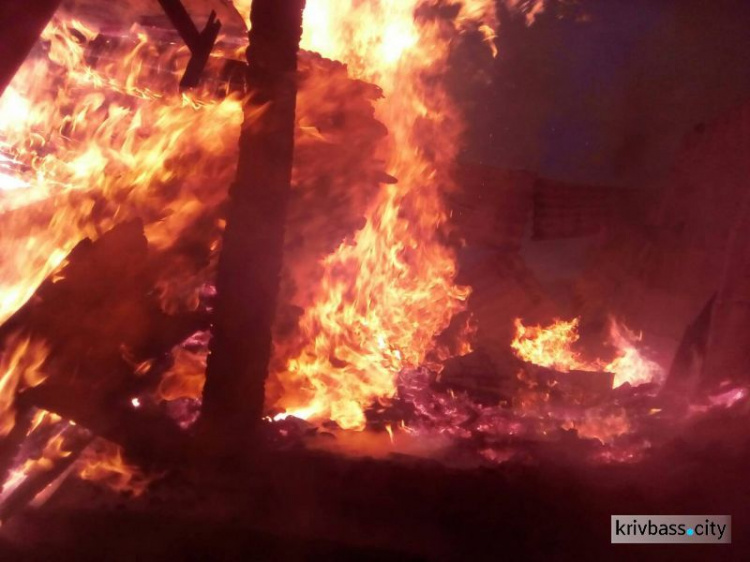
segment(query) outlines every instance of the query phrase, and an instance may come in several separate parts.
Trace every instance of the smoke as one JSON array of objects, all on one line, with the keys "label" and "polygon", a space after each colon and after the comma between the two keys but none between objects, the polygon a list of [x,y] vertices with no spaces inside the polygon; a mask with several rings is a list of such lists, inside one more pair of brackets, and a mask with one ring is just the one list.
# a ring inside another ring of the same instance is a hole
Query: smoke
[{"label": "smoke", "polygon": [[[745,71],[750,37],[745,31],[750,23],[750,4],[736,0],[719,0],[708,3],[697,0],[661,0],[657,1],[579,0],[575,3],[549,0],[539,9],[536,2],[498,1],[500,25],[497,41],[498,55],[491,73],[491,85],[467,86],[462,77],[456,80],[461,99],[469,100],[472,146],[469,155],[473,160],[504,168],[532,170],[565,181],[642,187],[658,179],[668,170],[685,133],[750,98],[750,75]],[[478,66],[469,48],[458,64],[457,76],[464,77],[466,66]]]}]

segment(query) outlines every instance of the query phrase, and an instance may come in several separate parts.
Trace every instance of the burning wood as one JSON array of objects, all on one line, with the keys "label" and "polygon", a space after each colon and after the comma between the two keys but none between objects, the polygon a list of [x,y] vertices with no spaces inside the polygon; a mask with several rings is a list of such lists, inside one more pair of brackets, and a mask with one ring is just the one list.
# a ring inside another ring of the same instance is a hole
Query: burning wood
[{"label": "burning wood", "polygon": [[[363,429],[366,425],[365,409],[378,400],[388,401],[396,395],[399,372],[421,365],[437,334],[447,327],[453,315],[463,309],[469,290],[455,285],[455,257],[439,236],[448,219],[440,193],[452,189],[451,173],[460,134],[459,116],[436,79],[446,67],[449,31],[439,25],[429,9],[419,13],[420,2],[411,1],[392,6],[368,3],[358,4],[347,19],[338,19],[334,2],[312,2],[304,14],[308,31],[302,46],[347,63],[351,74],[381,87],[386,97],[375,113],[390,133],[377,152],[398,182],[384,187],[365,215],[365,226],[323,261],[323,270],[315,287],[296,297],[302,310],[296,340],[279,342],[268,398],[270,405],[315,421],[330,418],[346,429]],[[494,8],[484,1],[458,4],[453,30],[479,26],[491,38]],[[313,32],[320,24],[330,26],[328,35]],[[372,22],[387,22],[388,33],[382,33]]]},{"label": "burning wood", "polygon": [[661,368],[654,362],[642,356],[636,347],[637,336],[613,320],[610,326],[610,342],[617,350],[615,358],[609,362],[598,359],[592,361],[583,359],[580,353],[574,349],[574,345],[579,339],[578,328],[579,318],[569,321],[557,320],[548,327],[536,326],[526,327],[520,319],[516,319],[516,336],[511,346],[520,358],[530,363],[544,367],[550,367],[562,372],[574,371],[605,372],[614,373],[611,386],[616,387],[628,383],[632,386],[654,382],[660,382],[663,375]]},{"label": "burning wood", "polygon": [[0,328],[0,334],[21,332],[45,342],[50,352],[44,360],[45,385],[25,390],[17,401],[22,405],[31,405],[55,412],[84,426],[138,451],[151,451],[140,456],[150,458],[179,446],[182,437],[165,416],[134,412],[129,397],[140,394],[159,381],[134,375],[133,357],[137,364],[150,357],[162,355],[179,342],[205,325],[205,318],[195,315],[168,317],[161,313],[158,302],[150,294],[154,285],[145,239],[140,223],[127,223],[109,232],[94,243],[85,240],[72,252],[59,272],[40,286],[34,297]]},{"label": "burning wood", "polygon": [[29,461],[19,471],[20,482],[16,484],[12,481],[6,481],[0,499],[0,521],[5,522],[19,510],[23,508],[63,474],[78,460],[80,456],[93,439],[91,432],[74,426],[67,426],[65,430],[53,438],[46,446],[39,461]]},{"label": "burning wood", "polygon": [[[482,266],[497,277],[517,275],[518,292],[534,282],[520,255],[534,174],[508,174],[515,187],[489,204],[458,194],[456,163],[463,122],[443,83],[456,36],[467,31],[492,43],[495,2],[462,0],[445,9],[441,3],[408,0],[398,3],[355,2],[342,19],[337,2],[293,0],[254,0],[247,65],[235,58],[223,65],[222,77],[243,75],[237,88],[212,84],[211,46],[219,57],[237,57],[237,45],[219,38],[214,15],[201,35],[178,2],[162,1],[193,55],[168,43],[174,37],[137,24],[132,33],[104,35],[90,23],[59,16],[42,34],[43,40],[0,101],[0,210],[4,223],[0,287],[0,338],[6,345],[0,360],[0,422],[7,437],[0,452],[0,467],[22,467],[26,481],[10,472],[0,519],[10,516],[75,464],[84,478],[141,493],[148,478],[131,479],[130,458],[148,467],[158,463],[175,465],[216,450],[245,455],[265,414],[271,445],[378,438],[385,456],[403,440],[439,442],[442,449],[425,448],[418,454],[487,464],[551,453],[602,462],[640,460],[672,420],[658,393],[661,373],[632,332],[613,322],[608,359],[590,358],[579,348],[578,319],[530,327],[517,319],[515,339],[499,342],[491,354],[473,344],[474,329],[456,329],[469,316],[469,288],[457,279],[458,247],[481,243],[497,253]],[[731,412],[747,399],[745,388],[728,388],[689,411]],[[490,305],[481,317],[504,334],[513,324]],[[206,81],[187,94],[177,84],[194,83],[196,68],[206,66]],[[39,411],[54,413],[54,422],[40,427],[35,422]],[[474,170],[478,192],[492,172]],[[705,327],[696,328],[695,345],[704,346]],[[464,212],[463,222],[450,220],[453,211]],[[214,333],[208,358],[209,319]]]},{"label": "burning wood", "polygon": [[254,93],[245,109],[246,119],[242,130],[237,178],[230,192],[226,224],[216,282],[217,297],[204,403],[204,425],[212,440],[231,439],[235,450],[238,436],[247,434],[262,418],[265,384],[271,352],[271,339],[281,272],[287,204],[290,196],[294,141],[297,56],[302,29],[303,0],[255,0],[251,14],[250,46],[247,52],[249,86]]}]

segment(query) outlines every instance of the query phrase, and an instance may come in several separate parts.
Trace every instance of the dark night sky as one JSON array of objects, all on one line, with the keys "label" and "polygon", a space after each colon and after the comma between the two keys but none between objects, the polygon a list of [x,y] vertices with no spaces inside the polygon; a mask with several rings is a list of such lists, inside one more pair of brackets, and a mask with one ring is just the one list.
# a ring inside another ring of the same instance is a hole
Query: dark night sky
[{"label": "dark night sky", "polygon": [[455,84],[471,83],[464,79],[478,67],[492,68],[493,85],[456,86],[460,97],[469,102],[470,135],[467,158],[489,165],[534,170],[550,177],[570,181],[641,187],[653,182],[669,168],[681,138],[691,127],[750,100],[750,0],[580,0],[575,11],[562,18],[556,3],[530,27],[504,16],[498,38],[500,54],[494,62],[476,46],[466,45],[457,56],[473,63],[460,65]]}]

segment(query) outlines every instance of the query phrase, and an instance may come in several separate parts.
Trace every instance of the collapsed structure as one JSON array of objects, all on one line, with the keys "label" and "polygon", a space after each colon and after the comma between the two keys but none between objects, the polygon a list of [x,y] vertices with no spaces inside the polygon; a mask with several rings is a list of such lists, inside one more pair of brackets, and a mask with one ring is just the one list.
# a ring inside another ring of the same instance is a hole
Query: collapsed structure
[{"label": "collapsed structure", "polygon": [[[108,34],[66,16],[51,22],[55,2],[22,13],[35,16],[19,43],[31,49],[43,28],[42,42],[6,92],[6,109],[28,101],[19,90],[38,63],[69,91],[29,95],[30,104],[50,101],[57,130],[41,134],[39,120],[7,125],[0,179],[13,187],[2,203],[11,259],[29,264],[3,279],[8,288],[2,302],[3,386],[0,519],[7,522],[74,472],[138,496],[152,479],[177,489],[204,486],[233,508],[265,486],[278,498],[295,497],[294,468],[301,461],[324,472],[302,485],[302,492],[333,484],[349,469],[345,459],[317,456],[304,448],[388,457],[392,452],[473,467],[547,458],[597,467],[611,463],[668,462],[659,452],[696,424],[710,434],[717,419],[732,419],[747,404],[745,208],[736,204],[736,171],[711,198],[721,216],[733,215],[721,230],[703,212],[706,191],[691,183],[687,196],[678,179],[670,181],[650,237],[642,216],[649,203],[641,192],[564,184],[526,172],[505,172],[457,162],[462,126],[459,112],[439,85],[451,38],[461,32],[492,42],[495,9],[488,2],[462,1],[445,14],[433,2],[406,2],[371,36],[372,21],[388,11],[363,2],[331,36],[303,37],[303,16],[324,28],[334,16],[329,4],[298,0],[253,1],[246,62],[236,57],[245,48],[221,37],[222,17],[212,11],[202,32],[180,2],[159,1],[178,33],[143,23],[131,34]],[[583,322],[555,318],[568,313],[542,287],[520,254],[528,232],[537,240],[600,235],[606,242],[579,284]],[[355,462],[351,469],[360,488],[373,476],[385,487],[423,473],[459,491],[461,478],[430,466],[373,468]],[[652,342],[669,339],[661,355],[677,358],[657,366],[636,334],[616,322],[604,325],[609,312],[644,330]],[[674,175],[694,182],[696,168],[744,169],[692,153],[692,143]],[[344,494],[310,535],[346,534]],[[223,488],[215,467],[230,458],[252,481]],[[254,526],[264,517],[290,526],[275,505],[248,516]],[[498,484],[499,472],[468,486],[476,502],[484,485]],[[187,465],[197,472],[176,485],[168,477]],[[662,315],[651,301],[675,304],[673,313]],[[9,58],[1,76],[9,79],[19,66]],[[733,143],[737,162],[744,163],[746,144]],[[316,495],[308,494],[299,511],[312,510]],[[300,51],[300,42],[336,59]],[[719,131],[736,125],[715,125],[710,138],[724,138]],[[386,527],[383,540],[403,547]]]}]

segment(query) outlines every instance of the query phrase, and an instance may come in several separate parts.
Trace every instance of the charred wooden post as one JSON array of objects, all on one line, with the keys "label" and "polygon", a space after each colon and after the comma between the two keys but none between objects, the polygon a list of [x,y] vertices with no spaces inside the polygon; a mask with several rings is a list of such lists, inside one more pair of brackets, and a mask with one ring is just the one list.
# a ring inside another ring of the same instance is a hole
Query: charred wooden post
[{"label": "charred wooden post", "polygon": [[750,377],[750,346],[747,341],[750,330],[750,243],[750,195],[745,195],[737,221],[733,228],[727,250],[725,268],[712,314],[711,324],[707,342],[706,353],[701,375],[701,382],[703,387],[714,387],[726,380],[737,382],[746,382]]},{"label": "charred wooden post", "polygon": [[19,0],[0,2],[0,95],[1,95],[37,41],[41,33],[61,3],[61,0],[37,0],[33,2],[23,2]]},{"label": "charred wooden post", "polygon": [[716,293],[708,301],[697,317],[686,329],[682,339],[677,349],[664,386],[663,391],[669,393],[685,392],[691,382],[691,378],[699,372],[699,366],[705,357],[710,331],[712,317],[716,299]]},{"label": "charred wooden post", "polygon": [[202,33],[197,29],[191,17],[180,0],[158,0],[169,19],[191,52],[191,56],[180,84],[181,89],[193,88],[197,86],[215,43],[222,24],[217,18],[215,10],[211,12],[205,27]]},{"label": "charred wooden post", "polygon": [[202,416],[203,435],[210,435],[210,442],[222,447],[222,438],[226,439],[227,451],[242,445],[242,436],[249,436],[262,415],[265,382],[271,351],[271,333],[280,281],[287,206],[289,200],[294,144],[297,55],[301,38],[304,0],[255,0],[252,7],[247,79],[252,96],[246,107],[246,116],[240,140],[240,154],[236,180],[230,191],[226,226],[217,277],[217,297]]}]

